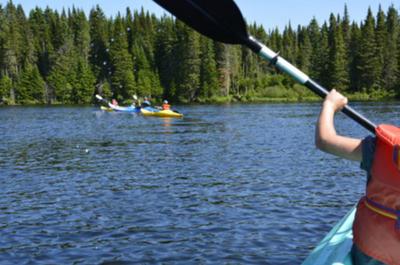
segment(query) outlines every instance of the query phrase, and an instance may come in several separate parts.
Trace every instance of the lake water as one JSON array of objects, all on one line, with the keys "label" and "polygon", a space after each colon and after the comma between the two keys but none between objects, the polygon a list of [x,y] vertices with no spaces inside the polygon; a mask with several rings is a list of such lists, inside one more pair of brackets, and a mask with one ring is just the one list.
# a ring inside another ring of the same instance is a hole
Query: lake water
[{"label": "lake water", "polygon": [[[140,116],[133,114],[102,112],[93,107],[0,107],[0,264],[228,264],[299,264],[330,229],[358,200],[364,189],[366,176],[357,163],[343,160],[323,153],[314,147],[314,127],[321,104],[264,104],[209,106],[177,106],[186,116],[182,119],[166,119]],[[399,124],[399,103],[364,103],[351,105],[374,122]],[[336,120],[339,133],[363,138],[368,132],[341,113]]]}]

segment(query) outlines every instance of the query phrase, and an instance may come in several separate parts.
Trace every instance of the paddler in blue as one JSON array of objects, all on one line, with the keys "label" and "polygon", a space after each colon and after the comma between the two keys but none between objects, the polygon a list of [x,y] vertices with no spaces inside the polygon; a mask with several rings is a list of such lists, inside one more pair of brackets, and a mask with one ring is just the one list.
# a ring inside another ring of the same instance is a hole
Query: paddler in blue
[{"label": "paddler in blue", "polygon": [[[341,110],[348,103],[348,99],[333,89],[326,97],[323,103],[322,108],[316,127],[315,142],[317,147],[323,151],[347,159],[361,162],[360,167],[367,171],[367,184],[366,195],[359,202],[353,228],[354,237],[353,242],[352,254],[353,264],[372,265],[378,265],[387,264],[391,265],[400,264],[399,256],[400,250],[399,232],[396,227],[396,215],[390,219],[390,208],[393,203],[384,206],[374,201],[377,200],[380,202],[389,199],[392,201],[399,201],[398,193],[391,191],[397,187],[386,185],[389,192],[381,192],[386,190],[377,184],[377,179],[381,178],[381,173],[390,177],[386,172],[391,169],[392,155],[386,148],[389,144],[384,143],[379,139],[397,134],[390,131],[393,130],[400,130],[394,126],[380,125],[376,130],[376,137],[368,136],[362,140],[354,138],[343,136],[337,134],[334,125],[334,119],[335,113]],[[367,207],[369,201],[374,207]],[[391,171],[395,176],[400,175]],[[396,140],[400,139],[398,136]]]},{"label": "paddler in blue", "polygon": [[151,103],[148,97],[145,96],[143,101],[141,105],[142,108],[149,107],[151,106]]}]

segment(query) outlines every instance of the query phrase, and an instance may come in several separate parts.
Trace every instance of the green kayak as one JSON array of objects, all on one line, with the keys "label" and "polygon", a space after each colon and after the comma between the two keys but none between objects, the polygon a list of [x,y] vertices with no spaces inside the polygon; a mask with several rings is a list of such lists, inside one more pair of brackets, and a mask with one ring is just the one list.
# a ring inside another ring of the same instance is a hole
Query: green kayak
[{"label": "green kayak", "polygon": [[352,231],[352,227],[355,215],[356,209],[354,206],[335,226],[325,237],[310,254],[307,258],[301,265],[317,265],[322,264],[326,265],[330,264],[339,265],[353,265],[351,258],[350,252],[353,244],[352,240],[353,236]]}]

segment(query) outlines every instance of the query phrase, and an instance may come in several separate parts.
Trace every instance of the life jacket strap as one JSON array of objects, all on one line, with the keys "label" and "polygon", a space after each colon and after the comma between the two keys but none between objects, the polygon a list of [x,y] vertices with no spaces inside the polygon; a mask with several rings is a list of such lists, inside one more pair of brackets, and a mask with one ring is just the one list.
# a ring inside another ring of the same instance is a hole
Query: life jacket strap
[{"label": "life jacket strap", "polygon": [[364,203],[367,208],[376,213],[382,216],[392,219],[396,220],[396,226],[395,224],[396,229],[400,230],[400,211],[387,207],[376,202],[372,200],[367,197],[365,197]]}]

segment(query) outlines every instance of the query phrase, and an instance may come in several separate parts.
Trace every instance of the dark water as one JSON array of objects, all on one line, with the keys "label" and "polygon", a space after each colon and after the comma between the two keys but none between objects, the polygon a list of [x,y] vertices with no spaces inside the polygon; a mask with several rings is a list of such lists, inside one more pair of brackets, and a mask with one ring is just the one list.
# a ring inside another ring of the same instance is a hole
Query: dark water
[{"label": "dark water", "polygon": [[[146,118],[130,114],[104,113],[93,108],[63,107],[41,108],[20,107],[0,108],[0,264],[7,264],[266,264],[299,264],[332,226],[355,204],[365,185],[365,176],[358,164],[333,157],[316,150],[313,144],[314,126],[320,104],[271,104],[267,105],[187,106],[178,108],[187,115],[184,119],[171,120],[156,118]],[[353,105],[356,109],[375,122],[397,123],[400,109],[396,104],[370,103]],[[357,137],[364,137],[368,132],[341,114],[337,119],[338,131]]]}]

